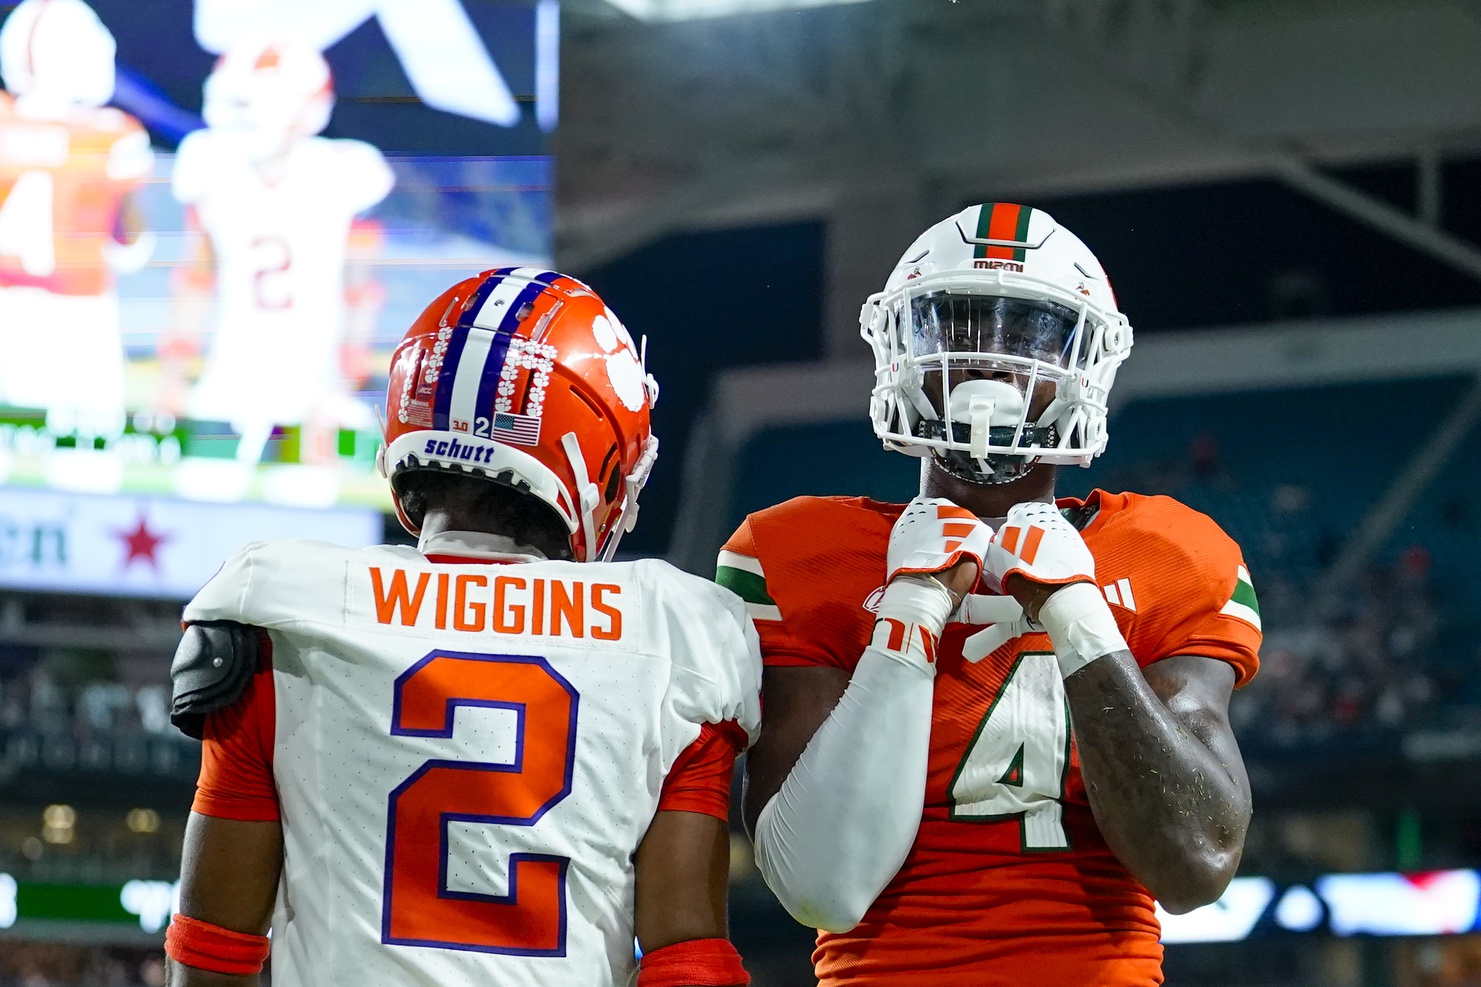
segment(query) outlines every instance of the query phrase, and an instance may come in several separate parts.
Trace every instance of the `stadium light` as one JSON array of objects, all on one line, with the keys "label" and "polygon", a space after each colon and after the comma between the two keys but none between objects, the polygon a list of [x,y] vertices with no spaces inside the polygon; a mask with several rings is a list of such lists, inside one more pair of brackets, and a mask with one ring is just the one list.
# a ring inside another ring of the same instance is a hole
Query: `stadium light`
[{"label": "stadium light", "polygon": [[797,9],[845,3],[860,3],[868,0],[606,0],[609,4],[640,20],[649,21],[677,21],[726,16],[738,14]]}]

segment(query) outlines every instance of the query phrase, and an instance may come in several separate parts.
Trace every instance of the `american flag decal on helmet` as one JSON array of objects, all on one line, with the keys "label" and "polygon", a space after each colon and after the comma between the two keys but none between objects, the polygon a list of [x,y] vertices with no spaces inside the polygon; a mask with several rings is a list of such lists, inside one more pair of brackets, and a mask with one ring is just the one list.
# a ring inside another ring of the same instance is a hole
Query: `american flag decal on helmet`
[{"label": "american flag decal on helmet", "polygon": [[494,415],[490,437],[496,440],[519,445],[534,446],[539,444],[541,419],[537,416],[501,412]]}]

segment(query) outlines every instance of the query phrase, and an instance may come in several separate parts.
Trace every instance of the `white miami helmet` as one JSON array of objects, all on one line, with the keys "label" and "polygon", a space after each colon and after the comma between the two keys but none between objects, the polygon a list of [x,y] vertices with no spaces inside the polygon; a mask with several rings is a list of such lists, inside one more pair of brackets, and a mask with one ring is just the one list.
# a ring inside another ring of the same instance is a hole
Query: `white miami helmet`
[{"label": "white miami helmet", "polygon": [[113,35],[83,0],[22,0],[0,27],[0,72],[9,91],[16,96],[62,109],[71,106],[100,107],[112,99],[114,93],[116,44]]},{"label": "white miami helmet", "polygon": [[244,142],[249,158],[263,160],[282,152],[295,141],[316,135],[328,125],[333,106],[333,89],[330,68],[318,50],[300,42],[281,40],[261,40],[239,45],[226,52],[218,61],[204,84],[203,118],[211,129],[230,133]]},{"label": "white miami helmet", "polygon": [[926,230],[904,254],[886,282],[885,290],[870,297],[861,311],[861,333],[874,349],[876,382],[870,399],[873,428],[887,448],[920,457],[936,455],[952,473],[980,483],[1008,483],[1039,463],[1087,465],[1106,448],[1107,398],[1117,370],[1132,346],[1132,328],[1118,308],[1102,266],[1086,246],[1045,212],[1011,203],[988,203],[968,208]]}]

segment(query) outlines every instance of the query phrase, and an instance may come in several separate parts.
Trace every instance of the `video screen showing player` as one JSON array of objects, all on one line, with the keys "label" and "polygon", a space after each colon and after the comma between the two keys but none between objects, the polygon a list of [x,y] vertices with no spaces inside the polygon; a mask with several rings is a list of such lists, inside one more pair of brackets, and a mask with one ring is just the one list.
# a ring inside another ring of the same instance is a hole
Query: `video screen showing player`
[{"label": "video screen showing player", "polygon": [[[125,359],[115,275],[138,268],[148,257],[151,239],[143,234],[134,195],[151,173],[153,157],[147,134],[136,118],[106,105],[115,90],[115,38],[82,0],[23,0],[0,25],[0,72],[6,89],[0,95],[0,405],[32,410],[53,434],[74,432],[106,438],[118,436],[125,428]],[[68,341],[65,373],[57,367],[59,338]]]},{"label": "video screen showing player", "polygon": [[[226,422],[240,438],[234,460],[249,467],[258,461],[275,426],[302,426],[306,458],[331,458],[334,446],[323,438],[342,427],[366,429],[375,425],[370,406],[349,396],[365,379],[364,339],[351,339],[374,318],[375,295],[361,270],[348,275],[352,241],[363,250],[374,245],[374,234],[351,234],[356,217],[383,200],[394,185],[394,175],[378,149],[363,141],[316,136],[328,125],[334,99],[329,66],[316,50],[289,42],[258,42],[232,49],[220,59],[204,86],[206,128],[187,135],[178,149],[172,179],[174,197],[187,207],[190,245],[187,265],[177,269],[175,333],[162,346],[161,411],[195,420]],[[203,349],[201,374],[186,389],[187,365]],[[213,286],[218,303],[212,325],[207,327]]]},{"label": "video screen showing player", "polygon": [[[516,141],[488,145],[522,153],[503,157],[388,157],[370,141],[323,134],[333,115],[336,85],[324,53],[291,30],[260,34],[228,46],[201,83],[203,126],[152,152],[144,127],[123,111],[103,107],[114,91],[114,40],[83,0],[25,0],[4,21],[0,70],[9,89],[0,99],[0,486],[80,493],[146,495],[304,507],[392,507],[374,467],[387,358],[414,312],[405,304],[472,272],[503,266],[549,267],[551,251],[551,160]],[[504,55],[536,45],[539,18],[528,8],[510,7],[493,20],[507,33]],[[549,53],[510,69],[510,86],[536,89],[536,65],[554,65]],[[360,104],[379,91],[350,73],[341,85]],[[121,96],[139,90],[139,72],[123,66]],[[172,120],[191,120],[189,109],[172,107]],[[462,39],[482,52],[479,34]]]}]

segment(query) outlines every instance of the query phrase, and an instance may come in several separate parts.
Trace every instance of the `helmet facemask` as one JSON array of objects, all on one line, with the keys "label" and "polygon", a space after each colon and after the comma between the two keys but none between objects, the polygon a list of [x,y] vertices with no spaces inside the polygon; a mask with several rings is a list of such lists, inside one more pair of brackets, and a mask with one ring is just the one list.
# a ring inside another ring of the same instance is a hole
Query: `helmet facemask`
[{"label": "helmet facemask", "polygon": [[998,271],[967,274],[948,272],[911,279],[896,290],[872,297],[864,310],[864,335],[875,349],[876,381],[870,405],[875,430],[887,447],[916,456],[934,455],[948,472],[975,483],[998,484],[1016,481],[1039,463],[1086,464],[1105,447],[1106,400],[1115,372],[1130,345],[1130,329],[1118,315],[1110,317],[1077,293]]}]

